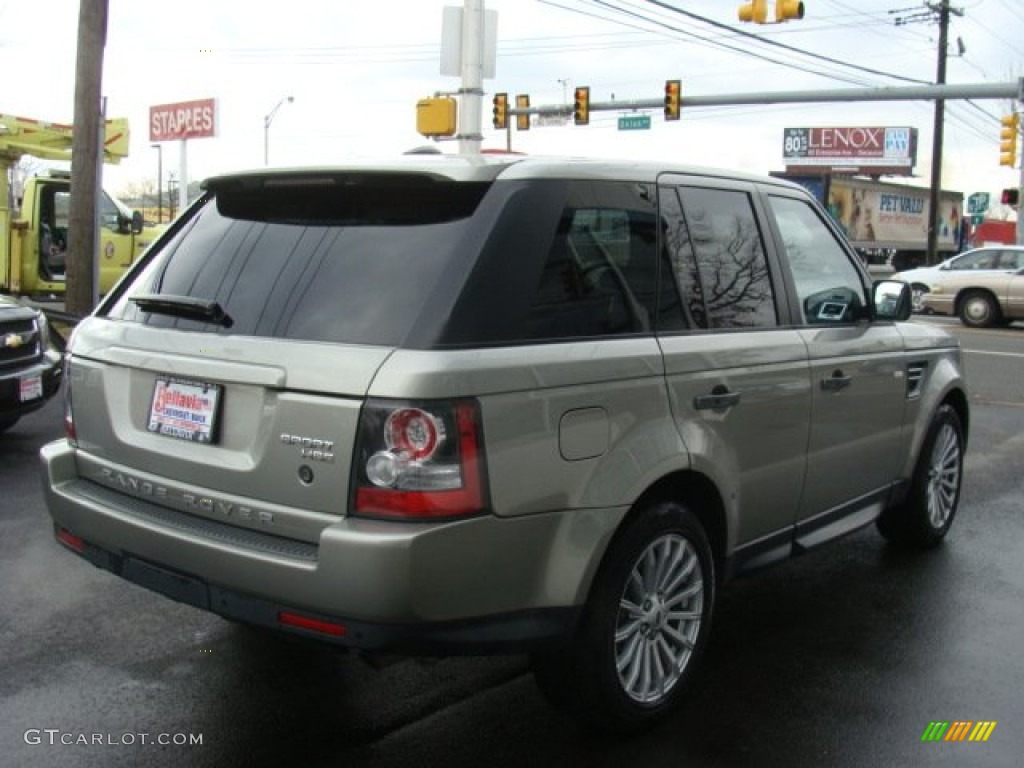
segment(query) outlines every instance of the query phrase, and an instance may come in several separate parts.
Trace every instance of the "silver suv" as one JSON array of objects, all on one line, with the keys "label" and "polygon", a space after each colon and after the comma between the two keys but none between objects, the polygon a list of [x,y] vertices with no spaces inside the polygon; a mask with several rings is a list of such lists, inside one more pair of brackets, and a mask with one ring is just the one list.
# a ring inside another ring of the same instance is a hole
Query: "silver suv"
[{"label": "silver suv", "polygon": [[235,620],[368,651],[432,654],[531,651],[542,690],[588,720],[625,731],[651,723],[675,705],[709,637],[717,588],[729,577],[785,558],[874,522],[890,541],[919,548],[938,544],[952,524],[960,490],[969,411],[958,345],[942,330],[909,323],[910,287],[891,281],[874,285],[826,213],[800,188],[779,180],[659,164],[420,156],[378,165],[240,174],[210,179],[201,197],[76,331],[67,358],[67,437],[42,449],[47,499],[58,541],[93,564],[159,593]]}]

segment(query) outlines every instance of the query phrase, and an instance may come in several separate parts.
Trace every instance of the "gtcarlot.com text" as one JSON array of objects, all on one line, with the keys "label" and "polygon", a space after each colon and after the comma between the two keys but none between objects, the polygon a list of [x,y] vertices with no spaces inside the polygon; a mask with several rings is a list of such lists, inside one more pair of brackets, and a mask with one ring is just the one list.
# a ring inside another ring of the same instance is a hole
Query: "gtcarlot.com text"
[{"label": "gtcarlot.com text", "polygon": [[31,745],[98,746],[126,746],[145,745],[168,746],[198,746],[203,744],[203,734],[183,733],[146,733],[142,732],[106,733],[78,733],[49,728],[30,728],[25,731],[23,737],[26,744]]}]

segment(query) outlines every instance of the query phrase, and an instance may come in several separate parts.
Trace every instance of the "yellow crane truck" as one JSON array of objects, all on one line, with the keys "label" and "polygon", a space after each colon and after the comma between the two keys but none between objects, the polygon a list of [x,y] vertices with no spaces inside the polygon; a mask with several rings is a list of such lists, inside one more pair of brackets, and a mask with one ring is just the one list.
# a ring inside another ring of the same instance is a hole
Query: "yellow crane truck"
[{"label": "yellow crane truck", "polygon": [[[9,176],[11,170],[23,156],[70,161],[73,130],[72,126],[0,114],[0,275],[0,292],[22,295],[60,295],[64,294],[71,176],[68,172],[54,171],[25,179],[20,195],[15,196]],[[106,293],[129,266],[165,227],[144,227],[141,215],[132,211],[107,193],[100,191],[99,293]],[[104,140],[104,160],[115,164],[128,154],[129,140],[127,119],[106,120]]]}]

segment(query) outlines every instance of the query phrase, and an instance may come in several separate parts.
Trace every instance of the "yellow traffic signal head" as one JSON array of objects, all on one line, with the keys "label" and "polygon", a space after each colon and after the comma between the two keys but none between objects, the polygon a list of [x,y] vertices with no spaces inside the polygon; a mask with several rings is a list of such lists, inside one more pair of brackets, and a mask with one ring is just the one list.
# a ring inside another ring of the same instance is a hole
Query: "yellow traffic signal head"
[{"label": "yellow traffic signal head", "polygon": [[590,99],[590,87],[575,87],[574,106],[574,123],[577,125],[585,125],[589,124]]},{"label": "yellow traffic signal head", "polygon": [[[516,114],[517,131],[529,130],[530,126],[530,114]],[[520,94],[515,96],[517,110],[522,109],[528,109],[530,106],[530,99],[528,94]]]},{"label": "yellow traffic signal head", "polygon": [[752,22],[762,24],[767,23],[767,0],[750,0],[752,1],[740,5],[738,9],[738,17],[741,22]]},{"label": "yellow traffic signal head", "polygon": [[1001,118],[1000,145],[1000,165],[1011,167],[1015,167],[1017,159],[1017,147],[1020,119],[1017,113],[1012,114]]},{"label": "yellow traffic signal head", "polygon": [[804,16],[804,4],[798,0],[776,0],[775,11],[775,22],[783,22],[792,19],[802,19]]},{"label": "yellow traffic signal head", "polygon": [[507,128],[508,124],[508,116],[507,112],[508,106],[508,93],[496,93],[493,98],[493,125],[495,129],[503,130]]},{"label": "yellow traffic signal head", "polygon": [[667,80],[665,84],[664,118],[669,121],[680,119],[680,110],[681,80]]}]

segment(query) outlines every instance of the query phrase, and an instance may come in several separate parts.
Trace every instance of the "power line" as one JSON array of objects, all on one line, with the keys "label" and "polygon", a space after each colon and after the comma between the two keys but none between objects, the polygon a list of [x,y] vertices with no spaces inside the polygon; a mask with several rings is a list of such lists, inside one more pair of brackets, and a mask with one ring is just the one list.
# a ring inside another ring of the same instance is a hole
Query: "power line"
[{"label": "power line", "polygon": [[646,0],[648,3],[699,21],[718,29],[726,30],[734,34],[738,35],[814,59],[845,67],[866,73],[917,84],[923,84],[927,82],[890,73],[839,60],[754,34],[670,5],[659,0]]},{"label": "power line", "polygon": [[[768,56],[720,41],[704,37],[689,30],[669,25],[622,8],[613,6],[600,0],[589,0],[594,4],[606,7],[618,13],[637,18],[647,22],[699,41],[709,46],[720,48],[768,62],[780,66],[851,84],[864,85],[864,80],[856,80],[834,74],[827,73],[794,63],[772,58]],[[578,9],[560,5],[552,0],[540,0],[542,3],[587,16],[617,23],[622,23],[617,20],[582,11]]]}]

